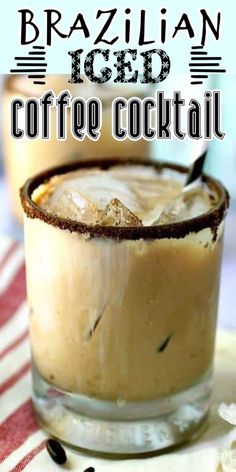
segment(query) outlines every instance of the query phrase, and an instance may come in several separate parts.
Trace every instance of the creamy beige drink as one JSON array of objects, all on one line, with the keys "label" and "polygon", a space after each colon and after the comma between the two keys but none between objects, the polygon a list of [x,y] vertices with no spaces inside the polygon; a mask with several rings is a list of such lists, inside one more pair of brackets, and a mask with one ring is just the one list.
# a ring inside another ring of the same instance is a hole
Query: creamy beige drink
[{"label": "creamy beige drink", "polygon": [[[207,413],[209,406],[209,385],[214,345],[224,215],[227,205],[227,196],[223,188],[211,179],[206,179],[186,194],[180,194],[185,178],[183,170],[169,167],[135,164],[110,163],[106,165],[73,166],[43,175],[29,182],[22,192],[22,200],[25,213],[25,235],[28,297],[30,312],[30,332],[33,357],[37,373],[46,384],[60,391],[75,394],[80,398],[92,400],[92,411],[102,418],[108,404],[113,406],[116,419],[155,417],[187,407],[186,399],[172,404],[172,399],[189,392],[190,401],[194,401],[196,391],[204,392],[206,398],[196,401],[200,413],[186,429],[186,438],[191,436]],[[157,442],[143,448],[141,452],[166,447],[184,439],[182,431],[177,433],[162,446]],[[84,444],[80,437],[70,438],[56,428],[56,434],[75,444],[103,451],[106,445]],[[163,224],[163,211],[176,201],[175,209],[169,216],[169,224]],[[50,430],[54,429],[35,402],[38,414]],[[130,452],[128,445],[120,448],[116,438],[119,450],[110,452]],[[170,406],[162,407],[166,398]],[[86,416],[94,416],[88,408]]]},{"label": "creamy beige drink", "polygon": [[[3,137],[5,166],[9,187],[12,211],[18,220],[22,220],[22,211],[19,198],[19,189],[24,183],[26,179],[51,166],[59,165],[73,160],[84,159],[91,157],[103,158],[111,155],[125,157],[142,155],[148,157],[149,144],[146,140],[132,141],[128,139],[122,142],[113,139],[111,128],[111,102],[118,94],[127,98],[146,92],[131,87],[123,86],[118,88],[93,84],[87,80],[84,84],[77,85],[68,83],[69,77],[64,75],[49,75],[45,85],[35,85],[25,76],[11,76],[6,80],[3,98]],[[30,97],[40,97],[48,90],[52,90],[56,96],[65,89],[70,91],[73,97],[78,96],[85,98],[94,96],[101,99],[103,106],[103,116],[101,132],[101,138],[97,141],[93,141],[86,137],[83,141],[76,140],[70,133],[70,112],[68,108],[67,127],[67,139],[63,141],[56,138],[57,131],[56,108],[52,108],[50,112],[51,135],[50,140],[34,139],[15,139],[10,135],[11,111],[11,101],[16,98],[26,100]]]}]

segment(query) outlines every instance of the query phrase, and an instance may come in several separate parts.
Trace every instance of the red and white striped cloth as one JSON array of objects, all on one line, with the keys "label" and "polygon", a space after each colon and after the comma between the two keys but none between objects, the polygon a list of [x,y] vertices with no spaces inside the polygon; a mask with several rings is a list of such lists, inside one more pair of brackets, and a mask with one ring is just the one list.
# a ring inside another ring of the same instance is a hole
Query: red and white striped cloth
[{"label": "red and white striped cloth", "polygon": [[44,447],[45,439],[44,433],[40,431],[34,416],[31,398],[30,371],[30,355],[28,342],[27,319],[24,255],[23,247],[9,238],[1,237],[0,242],[0,471],[22,471]]},{"label": "red and white striped cloth", "polygon": [[[0,236],[0,472],[52,472],[60,470],[60,467],[53,463],[49,457],[45,448],[46,434],[39,428],[34,415],[31,397],[30,357],[27,327],[27,311],[23,246],[4,236]],[[68,470],[82,472],[88,467],[93,466],[97,472],[124,472],[128,471],[143,472],[153,472],[157,470],[164,472],[178,471],[185,472],[189,471],[194,472],[216,472],[219,455],[214,443],[205,435],[197,446],[190,447],[187,452],[183,449],[181,453],[166,455],[150,459],[115,461],[96,459],[68,450]],[[236,352],[225,359],[229,373],[236,364]],[[224,377],[225,391],[236,395],[236,388],[230,389]],[[235,334],[232,339],[228,337],[223,341],[229,347],[229,338],[232,345],[235,346]],[[221,364],[225,376],[226,367]],[[220,427],[217,423],[218,433]],[[222,354],[226,355],[223,349]],[[199,447],[201,451],[195,449]]]}]

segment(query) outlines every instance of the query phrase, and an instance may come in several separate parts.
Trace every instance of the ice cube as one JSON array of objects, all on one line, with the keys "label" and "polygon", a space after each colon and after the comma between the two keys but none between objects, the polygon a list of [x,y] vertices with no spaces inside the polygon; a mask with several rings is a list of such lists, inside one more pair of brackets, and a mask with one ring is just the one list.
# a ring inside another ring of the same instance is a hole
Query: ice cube
[{"label": "ice cube", "polygon": [[98,223],[99,214],[96,205],[92,202],[84,195],[80,192],[74,189],[68,189],[58,195],[54,202],[50,201],[50,210],[57,214],[59,216],[66,218],[70,218],[90,225],[94,225]]},{"label": "ice cube", "polygon": [[[202,195],[202,193],[201,188],[192,187],[192,189],[189,185],[189,189],[187,186],[185,190],[184,188],[181,195],[182,199],[187,206],[191,206],[193,203],[194,199],[195,199]],[[203,197],[204,199],[204,194]]]},{"label": "ice cube", "polygon": [[177,221],[177,215],[175,210],[170,210],[172,211],[163,211],[160,215],[152,224],[152,226],[160,225],[165,224],[173,223]]},{"label": "ice cube", "polygon": [[100,222],[101,225],[110,226],[119,226],[128,227],[139,226],[143,226],[142,221],[133,213],[118,199],[114,197],[107,205],[103,211],[101,215]]},{"label": "ice cube", "polygon": [[186,208],[182,198],[178,198],[178,199],[170,204],[167,208],[162,211],[160,215],[152,224],[152,226],[173,223],[181,219],[181,215],[182,215]]},{"label": "ice cube", "polygon": [[97,209],[96,205],[83,194],[80,192],[76,190],[70,190],[72,191],[68,191],[68,197],[80,213],[81,217],[81,221],[87,224],[91,224],[93,225],[98,223],[99,215],[98,209]]}]

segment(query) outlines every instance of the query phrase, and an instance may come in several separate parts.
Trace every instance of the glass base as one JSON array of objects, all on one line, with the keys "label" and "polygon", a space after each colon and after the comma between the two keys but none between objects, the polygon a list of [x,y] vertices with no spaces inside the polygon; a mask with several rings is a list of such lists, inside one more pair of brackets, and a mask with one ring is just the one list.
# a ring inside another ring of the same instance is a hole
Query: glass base
[{"label": "glass base", "polygon": [[39,421],[44,428],[53,436],[73,447],[102,455],[111,454],[130,456],[135,456],[139,454],[148,454],[175,446],[194,438],[202,428],[206,420],[210,405],[211,385],[211,374],[205,375],[198,384],[183,392],[167,397],[145,402],[126,402],[119,400],[115,402],[103,401],[77,394],[72,394],[61,390],[45,382],[39,375],[37,370],[33,367],[33,382],[34,388],[33,401]]}]

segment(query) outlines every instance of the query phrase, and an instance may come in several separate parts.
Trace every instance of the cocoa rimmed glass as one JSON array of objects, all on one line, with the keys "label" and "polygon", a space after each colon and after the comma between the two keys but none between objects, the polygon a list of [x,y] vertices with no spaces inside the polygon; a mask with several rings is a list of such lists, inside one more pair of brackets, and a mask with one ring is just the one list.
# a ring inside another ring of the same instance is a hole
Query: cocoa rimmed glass
[{"label": "cocoa rimmed glass", "polygon": [[[124,228],[119,227],[90,226],[68,219],[60,218],[45,211],[31,200],[33,190],[54,175],[62,174],[77,168],[99,166],[104,169],[118,163],[125,165],[129,160],[112,160],[104,161],[91,160],[52,169],[29,180],[21,190],[21,198],[25,216],[25,245],[30,334],[33,366],[33,401],[39,421],[49,433],[72,446],[101,454],[135,455],[153,453],[179,444],[196,436],[204,425],[210,408],[213,358],[224,220],[228,204],[228,194],[222,185],[214,179],[204,176],[205,183],[217,196],[215,207],[196,218],[161,226]],[[153,165],[162,171],[174,169],[181,176],[188,171],[184,167],[148,161],[143,165]],[[144,161],[132,160],[130,164]]]}]

